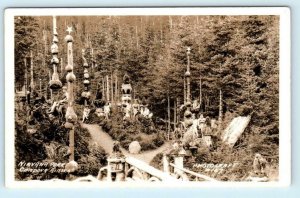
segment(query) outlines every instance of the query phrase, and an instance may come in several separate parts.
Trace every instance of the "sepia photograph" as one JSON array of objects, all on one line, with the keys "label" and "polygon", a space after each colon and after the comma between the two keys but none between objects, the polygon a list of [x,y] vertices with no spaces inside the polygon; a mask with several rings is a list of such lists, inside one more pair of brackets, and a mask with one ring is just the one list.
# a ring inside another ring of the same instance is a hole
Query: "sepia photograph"
[{"label": "sepia photograph", "polygon": [[290,57],[288,46],[290,33],[289,26],[289,16],[283,8],[191,8],[177,9],[173,8],[97,9],[10,9],[5,18],[5,45],[10,45],[5,57],[6,81],[6,116],[6,176],[10,184],[20,183],[24,186],[60,184],[58,187],[75,184],[76,186],[126,184],[133,186],[161,184],[176,186],[193,184],[197,186],[240,183],[254,185],[289,183],[290,173],[290,113],[290,89],[289,85]]}]

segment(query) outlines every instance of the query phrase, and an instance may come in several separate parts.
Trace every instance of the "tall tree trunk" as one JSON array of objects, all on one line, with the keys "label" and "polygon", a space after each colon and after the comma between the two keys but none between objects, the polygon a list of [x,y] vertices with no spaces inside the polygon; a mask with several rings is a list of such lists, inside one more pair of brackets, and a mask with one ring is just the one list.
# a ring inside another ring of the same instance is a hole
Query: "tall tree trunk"
[{"label": "tall tree trunk", "polygon": [[138,27],[136,25],[136,48],[138,49],[139,48],[139,44],[138,33]]},{"label": "tall tree trunk", "polygon": [[[46,61],[47,47],[47,40],[45,28],[45,20],[44,22],[44,28],[42,32],[43,32],[43,42],[44,46],[42,47],[44,47],[42,66],[44,68],[46,68]],[[46,90],[46,97],[47,95],[47,88]],[[40,78],[42,78],[41,76],[40,74]]]},{"label": "tall tree trunk", "polygon": [[[53,94],[52,89],[49,88],[50,92],[50,98],[52,102],[53,99]],[[49,69],[49,81],[51,81],[51,71]]]},{"label": "tall tree trunk", "polygon": [[186,80],[184,76],[184,104],[186,104],[186,98],[187,100],[186,94],[187,90],[185,89],[187,88],[186,85]]},{"label": "tall tree trunk", "polygon": [[160,39],[161,45],[163,42],[163,33],[162,22],[160,22]]},{"label": "tall tree trunk", "polygon": [[27,61],[25,56],[24,60],[25,74],[25,86],[24,84],[25,88],[24,86],[25,90],[25,94],[26,100],[27,102],[27,97],[28,83],[27,68]]},{"label": "tall tree trunk", "polygon": [[170,98],[169,93],[167,97],[168,105],[168,112],[167,110],[168,114],[168,125],[167,129],[168,133],[168,140],[170,140],[170,126],[171,128],[170,119]]},{"label": "tall tree trunk", "polygon": [[114,77],[115,77],[115,102],[117,103],[119,99],[118,96],[118,81],[116,73]]},{"label": "tall tree trunk", "polygon": [[114,89],[113,82],[113,74],[111,71],[111,76],[110,80],[111,86],[110,85],[111,93],[111,102],[113,105],[114,101],[114,92],[113,87]]},{"label": "tall tree trunk", "polygon": [[177,116],[177,105],[176,107],[177,103],[176,105],[177,101],[177,97],[175,101],[174,99],[174,118],[173,119],[174,123],[174,127],[173,125],[174,129],[175,130],[177,122],[177,118],[176,120]]},{"label": "tall tree trunk", "polygon": [[136,96],[136,90],[134,85],[133,87],[133,100],[135,100]]},{"label": "tall tree trunk", "polygon": [[[221,134],[221,130],[222,126],[221,127],[222,123],[223,115],[222,116],[223,111],[222,98],[222,89],[220,84],[219,97],[219,111],[218,126],[218,130],[219,134]],[[219,69],[220,75],[222,72],[222,68],[220,63]]]},{"label": "tall tree trunk", "polygon": [[110,101],[110,91],[108,90],[110,90],[109,86],[110,88],[109,83],[109,77],[110,76],[106,75],[106,92],[107,96],[106,97],[107,101]]},{"label": "tall tree trunk", "polygon": [[173,23],[172,18],[173,17],[169,16],[169,25],[171,30],[173,27]]},{"label": "tall tree trunk", "polygon": [[42,80],[43,79],[39,78],[39,84],[40,92],[39,90],[41,96],[42,92]]},{"label": "tall tree trunk", "polygon": [[30,99],[29,100],[27,95],[28,87],[28,82],[27,67],[27,61],[25,56],[24,60],[25,70],[25,93],[26,103],[25,107],[26,115],[25,122],[26,120],[26,127],[28,127],[28,121],[29,117],[28,112],[29,107]]},{"label": "tall tree trunk", "polygon": [[218,125],[218,129],[219,133],[221,132],[221,128],[223,116],[223,115],[222,111],[223,112],[222,97],[222,91],[220,88],[219,95],[219,112]]},{"label": "tall tree trunk", "polygon": [[63,58],[61,58],[60,65],[61,66],[60,71],[60,73],[62,78],[64,74],[63,71],[64,70],[63,67],[64,63],[63,65]]},{"label": "tall tree trunk", "polygon": [[202,97],[202,81],[200,76],[199,85],[199,111],[201,111]]},{"label": "tall tree trunk", "polygon": [[178,117],[176,118],[178,123],[180,120],[180,115],[177,111],[177,108],[181,107],[180,106],[180,103],[179,98],[176,98],[176,103],[177,103],[176,107],[177,107],[176,109],[177,116]]},{"label": "tall tree trunk", "polygon": [[30,66],[31,81],[30,85],[31,87],[31,94],[33,92],[34,88],[35,84],[34,86],[34,81],[33,72],[34,74],[33,65],[33,55],[31,50],[30,52],[30,64],[31,68]]},{"label": "tall tree trunk", "polygon": [[106,91],[105,86],[105,81],[103,75],[102,77],[102,99],[105,100],[106,100],[105,93],[105,89]]},{"label": "tall tree trunk", "polygon": [[94,76],[94,69],[95,65],[93,64],[95,63],[94,60],[95,62],[94,57],[93,48],[91,48],[91,57],[92,61],[91,68],[91,76],[95,77]]}]

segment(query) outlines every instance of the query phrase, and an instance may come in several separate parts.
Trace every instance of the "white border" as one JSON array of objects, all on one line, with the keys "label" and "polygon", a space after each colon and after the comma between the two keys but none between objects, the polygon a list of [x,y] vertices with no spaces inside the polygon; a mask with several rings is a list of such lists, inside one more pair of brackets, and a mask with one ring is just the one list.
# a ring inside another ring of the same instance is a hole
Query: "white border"
[{"label": "white border", "polygon": [[[35,8],[5,9],[5,104],[5,181],[6,187],[21,188],[76,188],[80,187],[85,188],[91,187],[102,188],[113,187],[111,188],[122,187],[202,187],[281,187],[290,185],[291,181],[291,81],[290,77],[291,67],[291,40],[290,9],[286,7],[229,7],[199,8],[194,7],[190,8]],[[14,16],[22,16],[20,15],[41,16],[49,16],[54,15],[61,16],[74,15],[72,16],[89,15],[117,15],[121,16],[130,15],[280,15],[280,90],[279,94],[280,98],[279,103],[280,107],[279,118],[279,128],[280,132],[279,137],[280,141],[279,146],[279,182],[258,183],[248,182],[191,182],[169,183],[140,183],[120,182],[109,183],[105,182],[97,183],[91,183],[63,181],[15,181],[14,178],[14,130],[14,71]]]}]

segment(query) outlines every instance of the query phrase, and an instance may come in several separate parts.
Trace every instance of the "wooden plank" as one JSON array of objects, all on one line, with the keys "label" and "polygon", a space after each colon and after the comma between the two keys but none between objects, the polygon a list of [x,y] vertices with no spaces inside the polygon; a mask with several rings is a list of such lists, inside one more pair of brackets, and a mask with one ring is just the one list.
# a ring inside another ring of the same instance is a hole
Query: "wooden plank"
[{"label": "wooden plank", "polygon": [[126,157],[125,161],[132,166],[133,166],[145,172],[162,180],[162,181],[166,181],[166,180],[170,181],[171,180],[176,181],[177,179],[171,176],[166,173],[159,170],[151,166],[144,162],[132,157]]}]

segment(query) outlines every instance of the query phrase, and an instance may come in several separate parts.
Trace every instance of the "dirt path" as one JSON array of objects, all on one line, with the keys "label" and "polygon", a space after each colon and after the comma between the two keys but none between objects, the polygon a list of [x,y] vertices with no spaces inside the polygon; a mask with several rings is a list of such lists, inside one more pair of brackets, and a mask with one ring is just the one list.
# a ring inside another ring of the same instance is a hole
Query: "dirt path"
[{"label": "dirt path", "polygon": [[[104,132],[101,127],[96,124],[82,124],[83,127],[87,129],[90,133],[93,141],[100,145],[107,153],[111,154],[114,141],[111,137],[111,136]],[[143,152],[139,154],[129,154],[125,149],[121,148],[122,151],[124,155],[129,156],[131,156],[143,161],[149,164],[151,161],[157,154],[162,152],[167,149],[170,145],[170,143],[165,143],[165,144],[158,148],[153,150]]]}]

